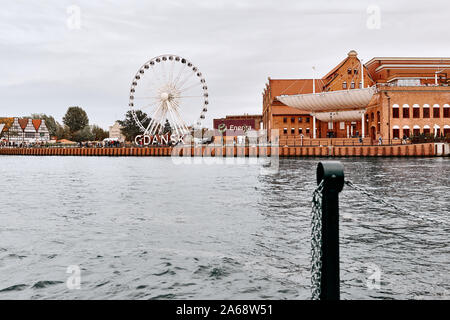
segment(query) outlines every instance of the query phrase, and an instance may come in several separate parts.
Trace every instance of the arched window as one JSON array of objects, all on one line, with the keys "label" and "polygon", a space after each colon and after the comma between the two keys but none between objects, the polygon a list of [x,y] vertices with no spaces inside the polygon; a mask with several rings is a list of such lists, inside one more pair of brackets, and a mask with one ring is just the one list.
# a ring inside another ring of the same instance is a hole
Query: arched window
[{"label": "arched window", "polygon": [[423,118],[430,118],[430,106],[428,104],[424,104],[423,107]]},{"label": "arched window", "polygon": [[425,135],[429,135],[430,133],[430,127],[429,125],[425,125],[423,128],[423,132]]},{"label": "arched window", "polygon": [[394,127],[393,125],[393,138],[395,139],[399,139],[400,135],[400,130],[399,126],[395,125]]},{"label": "arched window", "polygon": [[409,106],[408,104],[404,104],[402,108],[403,112],[403,118],[409,118],[410,116]]},{"label": "arched window", "polygon": [[418,104],[414,104],[413,107],[413,118],[420,118],[420,105]]},{"label": "arched window", "polygon": [[439,104],[434,104],[433,107],[433,118],[440,118],[440,108]]},{"label": "arched window", "polygon": [[395,104],[392,106],[393,110],[392,108],[393,113],[391,114],[393,114],[393,118],[399,118],[399,105],[397,104]]},{"label": "arched window", "polygon": [[444,130],[443,128],[444,132],[444,135],[445,137],[450,136],[450,125],[444,125]]},{"label": "arched window", "polygon": [[420,126],[416,125],[414,125],[413,130],[413,135],[415,136],[419,136],[420,134]]},{"label": "arched window", "polygon": [[450,118],[450,105],[448,104],[444,104],[443,109],[443,117],[446,118]]},{"label": "arched window", "polygon": [[410,135],[410,127],[406,125],[402,127],[403,131],[403,137],[404,137],[408,138]]},{"label": "arched window", "polygon": [[377,133],[380,133],[381,125],[381,120],[380,111],[377,111]]},{"label": "arched window", "polygon": [[436,124],[434,126],[434,135],[435,137],[439,137],[440,135],[440,126]]}]

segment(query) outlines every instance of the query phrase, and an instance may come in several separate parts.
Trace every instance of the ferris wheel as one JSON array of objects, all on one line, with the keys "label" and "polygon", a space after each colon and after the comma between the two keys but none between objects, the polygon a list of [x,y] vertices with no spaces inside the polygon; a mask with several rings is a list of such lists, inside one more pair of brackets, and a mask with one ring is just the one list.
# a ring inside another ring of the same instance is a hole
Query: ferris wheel
[{"label": "ferris wheel", "polygon": [[200,128],[208,108],[209,100],[208,89],[205,79],[199,69],[188,60],[179,56],[167,54],[154,57],[141,66],[134,77],[130,90],[129,104],[134,120],[144,134],[152,135],[164,133],[169,123],[172,134],[182,136],[190,132],[190,128]]}]

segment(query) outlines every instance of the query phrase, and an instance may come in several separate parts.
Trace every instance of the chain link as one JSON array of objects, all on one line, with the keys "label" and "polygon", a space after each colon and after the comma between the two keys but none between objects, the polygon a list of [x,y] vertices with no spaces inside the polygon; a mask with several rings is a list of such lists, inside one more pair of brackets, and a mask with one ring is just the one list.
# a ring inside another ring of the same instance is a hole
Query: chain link
[{"label": "chain link", "polygon": [[447,224],[447,222],[438,220],[416,213],[410,211],[388,202],[378,197],[372,193],[361,187],[357,186],[350,181],[345,181],[345,184],[354,190],[358,191],[365,195],[373,201],[380,203],[388,207],[394,208],[397,212],[401,212],[405,214],[422,220],[439,224]]},{"label": "chain link", "polygon": [[321,280],[322,254],[321,245],[322,247],[322,195],[324,180],[322,180],[313,193],[312,206],[311,229],[311,278],[312,296],[312,300],[318,300],[320,296]]}]

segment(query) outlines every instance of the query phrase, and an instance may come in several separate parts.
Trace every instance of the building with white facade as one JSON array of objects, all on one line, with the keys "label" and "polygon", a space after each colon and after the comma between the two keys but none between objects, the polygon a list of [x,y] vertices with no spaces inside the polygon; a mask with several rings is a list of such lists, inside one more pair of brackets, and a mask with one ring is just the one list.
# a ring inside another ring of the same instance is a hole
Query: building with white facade
[{"label": "building with white facade", "polygon": [[23,143],[46,142],[50,140],[49,132],[44,120],[38,119],[24,118],[20,119],[17,117],[12,118],[0,118],[2,139],[10,142],[18,144]]},{"label": "building with white facade", "polygon": [[110,126],[109,129],[109,138],[112,139],[117,139],[121,142],[124,142],[126,138],[121,132],[122,126],[116,121],[113,126]]}]

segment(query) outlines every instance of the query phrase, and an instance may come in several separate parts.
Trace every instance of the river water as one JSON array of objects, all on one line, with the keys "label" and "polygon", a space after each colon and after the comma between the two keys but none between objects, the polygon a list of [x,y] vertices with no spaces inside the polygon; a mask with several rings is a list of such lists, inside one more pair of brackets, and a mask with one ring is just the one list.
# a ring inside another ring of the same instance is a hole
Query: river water
[{"label": "river water", "polygon": [[[311,198],[315,185],[315,169],[320,159],[280,159],[278,170],[266,171],[261,164],[241,163],[215,164],[176,164],[169,158],[23,157],[1,156],[0,164],[0,299],[310,299],[310,240]],[[375,202],[346,186],[340,196],[341,280],[341,295],[343,299],[450,299],[450,252],[449,248],[450,198],[450,158],[342,158],[347,179],[390,202],[416,213],[431,217],[441,223],[417,219]],[[69,267],[81,270],[80,275],[67,273]]]}]

